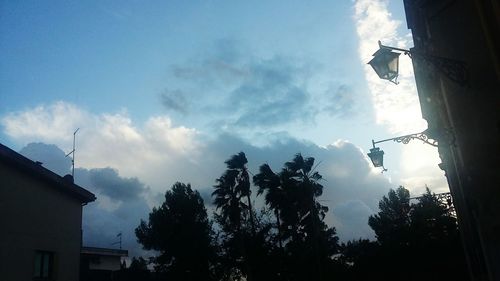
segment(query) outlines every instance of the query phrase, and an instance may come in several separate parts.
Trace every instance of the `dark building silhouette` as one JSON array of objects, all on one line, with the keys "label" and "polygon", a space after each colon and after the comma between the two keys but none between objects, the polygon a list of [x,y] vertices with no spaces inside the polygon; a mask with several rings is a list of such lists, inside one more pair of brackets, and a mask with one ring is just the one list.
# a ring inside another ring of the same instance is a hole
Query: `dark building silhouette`
[{"label": "dark building silhouette", "polygon": [[62,177],[43,167],[41,163],[32,161],[5,146],[0,143],[0,280],[9,281],[50,280],[73,281],[79,280],[80,255],[82,239],[82,206],[97,199],[92,193],[75,184],[71,175]]},{"label": "dark building silhouette", "polygon": [[101,281],[116,280],[115,273],[121,269],[122,265],[122,257],[128,257],[128,250],[91,247],[82,247],[81,252],[81,281]]},{"label": "dark building silhouette", "polygon": [[[496,0],[435,0],[431,1],[419,0],[404,0],[407,22],[413,34],[414,48],[412,48],[414,69],[423,118],[427,120],[429,128],[429,136],[439,141],[439,153],[442,160],[441,168],[445,171],[458,217],[460,230],[470,269],[472,280],[500,280],[500,2]],[[428,59],[423,56],[437,56]]]}]

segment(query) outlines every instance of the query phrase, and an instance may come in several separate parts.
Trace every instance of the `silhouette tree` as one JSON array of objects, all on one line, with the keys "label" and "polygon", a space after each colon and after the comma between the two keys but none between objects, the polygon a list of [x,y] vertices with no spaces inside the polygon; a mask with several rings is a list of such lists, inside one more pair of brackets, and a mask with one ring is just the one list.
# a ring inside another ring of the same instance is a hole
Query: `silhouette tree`
[{"label": "silhouette tree", "polygon": [[319,182],[322,178],[320,174],[314,170],[314,157],[303,158],[301,154],[296,154],[292,161],[286,162],[279,174],[275,174],[267,164],[261,165],[259,174],[254,176],[254,182],[259,188],[258,194],[265,194],[266,203],[272,209],[277,218],[278,238],[281,248],[285,249],[286,274],[285,279],[294,280],[321,280],[326,277],[326,269],[334,262],[331,258],[338,250],[338,241],[334,228],[330,228],[323,222],[328,208],[317,201],[317,197],[322,195],[323,186]]},{"label": "silhouette tree", "polygon": [[265,202],[268,207],[273,211],[276,218],[277,239],[281,250],[283,249],[281,231],[280,210],[286,209],[286,193],[284,184],[282,179],[279,175],[274,173],[268,164],[262,164],[259,169],[259,173],[254,176],[253,179],[254,184],[258,187],[258,191],[257,195],[262,195],[265,191]]},{"label": "silhouette tree", "polygon": [[[265,193],[265,202],[275,214],[278,222],[278,231],[284,230],[282,239],[289,239],[302,240],[307,235],[311,236],[312,233],[306,233],[314,230],[313,224],[319,225],[316,220],[322,221],[328,209],[326,206],[322,206],[315,198],[321,196],[323,187],[319,182],[322,178],[320,174],[313,170],[314,158],[310,157],[304,159],[301,154],[297,154],[292,161],[286,162],[281,172],[277,174],[272,171],[268,164],[264,164],[260,166],[259,173],[253,177],[254,183],[259,187],[258,192],[259,195]],[[284,227],[280,227],[282,223]]]},{"label": "silhouette tree", "polygon": [[217,211],[221,211],[214,215],[216,222],[221,226],[222,234],[222,246],[224,249],[222,252],[225,262],[221,263],[226,267],[224,276],[233,276],[230,278],[239,278],[245,275],[248,280],[253,280],[254,271],[256,267],[256,259],[251,253],[249,246],[256,235],[256,230],[254,218],[254,213],[251,203],[251,196],[250,181],[246,165],[248,161],[244,153],[240,153],[233,155],[225,162],[227,169],[216,181],[215,189],[212,194]]},{"label": "silhouette tree", "polygon": [[192,190],[190,185],[177,182],[172,187],[165,195],[165,201],[159,208],[155,207],[149,215],[149,222],[142,220],[140,224],[135,231],[138,241],[147,250],[155,250],[159,252],[158,256],[153,259],[156,271],[163,272],[169,280],[211,280],[212,276],[210,270],[213,251],[211,244],[211,228],[203,201],[199,193]]},{"label": "silhouette tree", "polygon": [[457,223],[456,219],[451,212],[450,206],[444,205],[435,195],[431,193],[430,189],[426,187],[426,192],[419,199],[417,203],[412,205],[412,210],[410,214],[412,238],[418,237],[419,240],[412,242],[416,244],[435,244],[436,241],[442,242],[441,241],[458,238]]},{"label": "silhouette tree", "polygon": [[407,247],[410,228],[410,194],[408,190],[401,186],[395,190],[390,190],[387,196],[383,196],[382,200],[379,203],[379,207],[380,211],[376,214],[369,217],[368,225],[374,230],[379,243],[399,247]]},{"label": "silhouette tree", "polygon": [[367,239],[361,239],[357,240],[351,240],[346,243],[342,243],[341,247],[342,257],[343,261],[351,266],[358,266],[372,264],[374,259],[375,259],[375,255],[378,250],[379,244],[375,241],[371,241]]},{"label": "silhouette tree", "polygon": [[[358,259],[359,266],[355,267],[358,272],[363,270],[371,272],[370,275],[373,280],[468,280],[466,269],[465,258],[460,241],[456,220],[448,206],[442,204],[437,197],[428,188],[424,195],[416,199],[416,203],[411,203],[409,191],[402,186],[395,190],[390,190],[387,197],[383,197],[379,204],[380,211],[369,218],[369,224],[375,232],[379,247],[370,249],[371,253],[375,253],[372,266],[363,266],[364,259]],[[409,274],[407,267],[409,263],[416,269]],[[384,264],[392,264],[388,267]]]},{"label": "silhouette tree", "polygon": [[144,271],[148,271],[147,264],[148,264],[146,260],[144,258],[140,257],[136,258],[137,257],[133,257],[130,265],[128,268],[130,271],[135,271],[139,272]]},{"label": "silhouette tree", "polygon": [[[212,194],[216,208],[221,210],[220,214],[223,220],[227,220],[226,223],[230,224],[233,229],[237,232],[241,228],[243,211],[252,222],[252,212],[250,194],[251,194],[249,177],[248,172],[246,167],[247,161],[245,154],[242,152],[232,156],[226,161],[227,169],[220,178],[216,180],[215,190]],[[241,201],[243,197],[247,199],[247,204]]]},{"label": "silhouette tree", "polygon": [[419,270],[415,276],[415,279],[423,280],[428,279],[432,276],[433,280],[468,280],[467,266],[465,262],[465,257],[459,235],[456,219],[449,206],[441,202],[436,195],[427,188],[425,194],[419,198],[417,203],[413,204],[411,209],[410,216],[411,221],[410,230],[411,234],[409,240],[413,256],[414,263],[419,265]]},{"label": "silhouette tree", "polygon": [[233,155],[225,162],[227,166],[228,171],[235,171],[227,173],[233,177],[229,179],[234,182],[234,188],[240,195],[240,197],[246,197],[247,201],[247,207],[246,209],[248,218],[253,231],[255,231],[255,227],[254,220],[251,198],[250,180],[248,170],[246,165],[248,162],[245,153],[241,152],[239,154]]}]

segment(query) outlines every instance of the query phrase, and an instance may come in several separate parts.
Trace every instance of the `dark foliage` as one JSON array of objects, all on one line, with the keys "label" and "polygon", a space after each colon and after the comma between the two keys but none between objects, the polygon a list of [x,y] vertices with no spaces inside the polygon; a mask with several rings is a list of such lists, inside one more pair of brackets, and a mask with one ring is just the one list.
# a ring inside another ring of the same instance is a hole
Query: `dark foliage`
[{"label": "dark foliage", "polygon": [[220,251],[219,278],[223,280],[238,280],[244,277],[248,280],[263,280],[268,277],[269,273],[266,269],[268,264],[267,259],[269,252],[267,239],[269,235],[270,228],[264,220],[257,218],[255,212],[252,207],[250,183],[250,179],[246,165],[248,161],[244,153],[241,152],[232,156],[225,162],[227,167],[226,171],[216,180],[215,190],[212,194],[217,211],[214,215],[215,220],[220,228],[219,235]]},{"label": "dark foliage", "polygon": [[143,272],[148,271],[148,267],[147,269],[148,263],[144,258],[140,257],[139,258],[133,257],[131,261],[131,263],[129,267],[128,266],[129,271],[134,272]]},{"label": "dark foliage", "polygon": [[165,194],[165,202],[150,213],[148,222],[142,221],[136,231],[138,241],[148,250],[155,250],[160,254],[152,259],[155,268],[154,272],[148,272],[145,259],[133,259],[130,267],[121,271],[122,275],[115,275],[116,280],[279,280],[288,281],[321,280],[469,280],[454,213],[429,190],[419,198],[411,199],[408,190],[402,187],[391,191],[379,201],[379,213],[370,216],[368,223],[376,235],[377,241],[359,239],[339,245],[335,229],[323,222],[328,209],[317,200],[323,194],[322,177],[315,169],[315,159],[311,157],[305,158],[299,153],[278,172],[274,172],[268,164],[261,165],[259,171],[253,178],[257,191],[257,196],[264,195],[265,207],[258,212],[253,209],[251,198],[252,193],[246,155],[241,152],[232,156],[225,162],[227,168],[217,180],[212,194],[216,210],[212,215],[217,227],[212,229],[201,196],[188,185],[177,183]]},{"label": "dark foliage", "polygon": [[442,204],[434,194],[429,190],[414,203],[410,202],[409,191],[402,186],[396,190],[391,190],[388,195],[383,197],[379,205],[379,213],[369,218],[369,224],[376,233],[377,241],[371,242],[366,240],[352,241],[342,245],[342,259],[350,268],[350,280],[468,280],[467,268],[464,255],[460,241],[456,220],[448,206]]},{"label": "dark foliage", "polygon": [[211,228],[203,201],[199,193],[192,190],[190,184],[176,183],[165,195],[165,202],[158,208],[154,208],[149,215],[149,222],[142,221],[136,231],[136,236],[145,249],[158,251],[159,255],[153,259],[156,271],[165,273],[169,280],[210,280],[212,276],[210,271],[213,252],[211,244]]},{"label": "dark foliage", "polygon": [[292,161],[286,162],[282,170],[277,174],[272,171],[269,165],[265,164],[260,167],[259,172],[253,179],[255,184],[258,188],[258,194],[265,194],[265,202],[275,214],[279,255],[282,261],[282,267],[279,271],[284,280],[324,280],[327,276],[328,269],[335,261],[331,258],[338,252],[338,239],[334,228],[329,228],[323,221],[328,208],[317,201],[318,197],[322,195],[323,187],[319,182],[323,177],[314,169],[314,157],[303,158],[301,154],[297,154]]}]

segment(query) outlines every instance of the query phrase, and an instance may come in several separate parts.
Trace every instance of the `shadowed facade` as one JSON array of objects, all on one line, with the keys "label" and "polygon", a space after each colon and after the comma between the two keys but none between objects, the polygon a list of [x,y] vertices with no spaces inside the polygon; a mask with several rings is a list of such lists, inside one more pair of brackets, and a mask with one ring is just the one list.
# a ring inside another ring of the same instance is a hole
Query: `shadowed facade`
[{"label": "shadowed facade", "polygon": [[[500,5],[498,1],[492,0],[456,1],[442,0],[437,1],[405,0],[404,2],[408,26],[412,31],[414,46],[412,52],[441,57],[448,60],[435,60],[431,63],[415,58],[413,64],[423,118],[427,120],[429,127],[428,131],[433,133],[429,137],[439,141],[439,152],[442,162],[439,167],[445,171],[449,186],[455,205],[464,246],[467,256],[472,280],[500,280],[500,207],[500,95]],[[457,74],[465,72],[466,76],[461,79]]]},{"label": "shadowed facade", "polygon": [[0,275],[2,280],[79,280],[80,255],[82,236],[82,207],[86,204],[95,200],[94,194],[73,183],[73,178],[69,175],[62,177],[42,167],[42,163],[34,162],[10,149],[0,144],[0,220],[2,227],[0,234]]}]

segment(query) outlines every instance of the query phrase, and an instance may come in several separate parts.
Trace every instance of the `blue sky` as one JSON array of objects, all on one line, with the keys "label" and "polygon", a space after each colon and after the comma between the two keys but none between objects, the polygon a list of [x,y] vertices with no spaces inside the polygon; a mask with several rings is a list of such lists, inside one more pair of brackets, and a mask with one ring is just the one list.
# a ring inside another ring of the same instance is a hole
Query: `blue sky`
[{"label": "blue sky", "polygon": [[[183,91],[193,95],[209,97],[203,103],[208,104],[235,85],[227,85],[225,80],[215,85],[201,84],[214,77],[201,77],[195,82],[175,78],[175,68],[203,67],[203,63],[234,63],[242,67],[263,67],[267,70],[278,61],[277,67],[304,68],[303,73],[296,73],[310,81],[304,81],[311,92],[334,91],[340,87],[351,94],[358,93],[359,100],[368,99],[366,88],[359,80],[363,74],[357,56],[355,28],[352,24],[352,2],[315,2],[307,3],[287,1],[286,6],[281,2],[214,2],[206,1],[185,3],[164,1],[148,5],[133,1],[126,4],[99,1],[92,4],[88,2],[52,3],[7,2],[2,9],[1,49],[6,59],[1,66],[2,113],[13,111],[61,100],[73,103],[92,112],[113,112],[126,108],[135,120],[142,121],[151,115],[166,113],[160,102],[160,95],[166,91]],[[174,122],[201,127],[198,114],[194,116],[175,116]],[[327,135],[313,131],[315,138],[326,144],[332,139],[342,137],[341,133]],[[370,106],[363,106],[362,111],[369,117]],[[324,122],[317,122],[316,126],[321,126]],[[301,124],[310,129],[310,124]],[[200,69],[210,71],[215,69]]]},{"label": "blue sky", "polygon": [[[366,63],[378,47],[377,40],[382,40],[385,44],[408,48],[413,45],[405,23],[402,1],[360,0],[353,1],[2,1],[0,9],[0,141],[62,174],[70,169],[63,153],[71,149],[73,130],[80,128],[77,141],[76,182],[98,194],[98,202],[86,207],[88,215],[84,221],[87,229],[100,229],[97,222],[87,218],[110,217],[99,222],[111,229],[106,233],[88,231],[87,242],[98,243],[112,238],[112,233],[125,229],[131,238],[137,216],[160,201],[162,193],[177,180],[190,182],[204,194],[209,194],[210,187],[224,169],[223,162],[232,154],[245,150],[255,172],[259,164],[269,162],[277,170],[297,152],[313,156],[322,163],[319,168],[326,180],[325,198],[330,206],[329,222],[337,226],[342,240],[372,235],[364,223],[380,198],[389,188],[404,185],[417,195],[427,184],[436,192],[447,189],[443,174],[437,167],[439,160],[436,149],[417,143],[405,146],[389,143],[382,145],[388,172],[382,175],[379,170],[372,168],[365,154],[370,147],[372,138],[381,139],[424,130],[426,126],[421,118],[410,59],[401,57],[400,85],[379,80]],[[142,211],[127,216],[121,205],[133,203]],[[107,182],[114,182],[126,197],[106,189]]]}]

